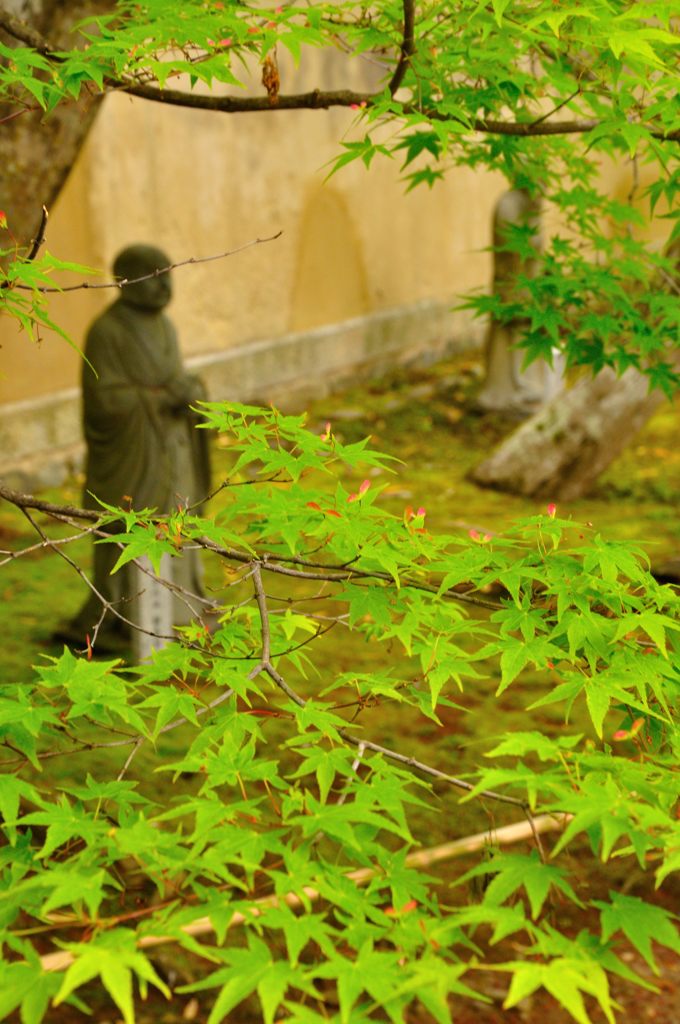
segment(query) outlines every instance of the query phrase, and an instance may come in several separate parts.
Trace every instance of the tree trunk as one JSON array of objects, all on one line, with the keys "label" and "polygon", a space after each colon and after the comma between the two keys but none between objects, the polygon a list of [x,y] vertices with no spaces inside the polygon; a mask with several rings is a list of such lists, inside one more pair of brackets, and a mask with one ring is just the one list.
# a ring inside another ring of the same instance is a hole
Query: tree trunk
[{"label": "tree trunk", "polygon": [[[61,104],[48,116],[40,109],[28,109],[15,117],[16,108],[8,104],[0,104],[0,199],[12,236],[20,246],[28,246],[36,233],[40,221],[43,204],[49,209],[64,183],[100,106],[100,98],[84,94],[80,100]],[[2,5],[5,11],[26,21],[55,47],[74,46],[74,41],[70,34],[71,26],[86,15],[99,14],[114,8],[114,0],[74,0],[66,4],[61,0],[6,0]],[[6,45],[17,45],[16,40],[4,32],[0,32],[0,37]],[[0,242],[4,248],[8,246],[4,236]]]},{"label": "tree trunk", "polygon": [[649,378],[632,368],[620,377],[606,368],[593,378],[581,378],[569,392],[559,395],[511,435],[482,463],[471,472],[470,478],[479,485],[530,497],[557,500],[573,500],[587,493],[598,477],[613,461],[662,402],[665,396],[659,391],[649,392]]}]

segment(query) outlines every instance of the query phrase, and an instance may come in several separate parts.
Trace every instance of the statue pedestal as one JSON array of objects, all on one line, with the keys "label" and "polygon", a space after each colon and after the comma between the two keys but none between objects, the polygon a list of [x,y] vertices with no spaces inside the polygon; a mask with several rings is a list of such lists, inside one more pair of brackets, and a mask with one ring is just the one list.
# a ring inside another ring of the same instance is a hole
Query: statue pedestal
[{"label": "statue pedestal", "polygon": [[552,354],[552,366],[541,358],[522,370],[525,353],[515,345],[520,330],[507,325],[492,324],[487,343],[485,383],[476,398],[476,404],[481,410],[522,417],[529,416],[547,403],[564,389],[565,382],[564,377],[565,363],[563,354],[555,349]]},{"label": "statue pedestal", "polygon": [[172,581],[172,567],[170,555],[164,554],[161,559],[160,568],[160,576],[156,574],[149,559],[145,555],[137,560],[141,568],[136,565],[131,565],[131,589],[134,596],[131,602],[129,618],[138,628],[132,628],[132,646],[134,662],[139,663],[150,660],[152,651],[161,649],[169,643],[173,636],[173,596],[171,590],[160,581]]}]

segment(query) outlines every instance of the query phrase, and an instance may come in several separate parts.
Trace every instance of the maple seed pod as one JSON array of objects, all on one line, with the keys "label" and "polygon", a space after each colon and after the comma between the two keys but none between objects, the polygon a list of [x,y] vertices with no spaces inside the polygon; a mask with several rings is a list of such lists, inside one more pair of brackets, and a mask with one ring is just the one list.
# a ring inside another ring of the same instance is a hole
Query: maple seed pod
[{"label": "maple seed pod", "polygon": [[272,50],[265,58],[263,62],[262,75],[262,82],[267,92],[271,105],[277,105],[280,86],[280,80],[278,66],[275,53]]}]

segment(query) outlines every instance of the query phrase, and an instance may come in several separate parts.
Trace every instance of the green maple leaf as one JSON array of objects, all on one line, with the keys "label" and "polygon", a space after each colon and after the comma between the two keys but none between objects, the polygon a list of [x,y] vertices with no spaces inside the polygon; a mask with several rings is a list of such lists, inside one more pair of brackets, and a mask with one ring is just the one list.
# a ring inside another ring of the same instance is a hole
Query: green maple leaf
[{"label": "green maple leaf", "polygon": [[134,1024],[134,1012],[132,988],[132,974],[137,976],[142,994],[146,995],[148,981],[169,998],[171,993],[145,956],[135,948],[135,934],[127,929],[115,929],[86,944],[74,944],[66,947],[77,957],[66,972],[61,987],[54,1000],[54,1005],[58,1006],[76,989],[95,977],[99,977],[120,1011],[126,1024]]},{"label": "green maple leaf", "polygon": [[556,866],[543,863],[535,851],[529,856],[518,854],[501,854],[494,856],[473,868],[458,880],[456,884],[461,884],[472,878],[490,873],[495,876],[486,889],[483,900],[484,904],[501,905],[523,886],[528,896],[533,919],[537,918],[552,886],[556,887],[575,903],[581,905],[570,885],[564,879],[562,870]]},{"label": "green maple leaf", "polygon": [[652,952],[652,941],[665,946],[680,954],[680,936],[676,925],[677,917],[661,907],[655,906],[637,897],[616,893],[610,893],[610,903],[594,900],[594,905],[600,909],[600,914],[603,941],[607,940],[616,932],[621,931],[644,958],[656,974],[660,973]]}]

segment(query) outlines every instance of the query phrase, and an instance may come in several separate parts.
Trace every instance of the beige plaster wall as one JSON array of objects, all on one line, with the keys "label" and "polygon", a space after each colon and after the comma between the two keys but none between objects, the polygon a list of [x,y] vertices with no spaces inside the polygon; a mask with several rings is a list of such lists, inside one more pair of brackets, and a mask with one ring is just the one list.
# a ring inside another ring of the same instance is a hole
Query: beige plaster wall
[{"label": "beige plaster wall", "polygon": [[[341,151],[340,140],[356,137],[354,112],[344,109],[229,115],[167,107],[117,94],[109,96],[50,216],[46,247],[57,256],[107,270],[119,248],[136,241],[150,241],[167,250],[173,260],[212,255],[282,231],[278,241],[258,245],[223,260],[178,269],[174,273],[175,298],[170,308],[186,356],[210,356],[325,325],[429,302],[452,306],[461,292],[490,283],[491,261],[483,249],[490,243],[493,206],[506,185],[500,176],[458,168],[433,188],[406,193],[397,162],[377,158],[369,170],[354,163],[327,181],[328,163]],[[34,345],[8,321],[0,321],[0,407],[77,388],[82,362],[61,338],[48,332]],[[316,53],[296,69],[280,54],[283,92],[345,87],[375,89],[380,71],[370,59],[349,61],[341,54]],[[50,299],[51,316],[81,345],[90,321],[115,295],[105,291],[80,291]],[[630,193],[633,168],[624,162],[603,168],[617,197],[626,202]],[[455,329],[460,336],[479,334],[467,317],[458,315]],[[254,66],[250,91],[261,95],[258,66]],[[659,220],[650,231],[654,245],[666,222]],[[641,185],[647,183],[654,167],[640,168]]]},{"label": "beige plaster wall", "polygon": [[[282,238],[219,261],[177,269],[174,274],[175,297],[170,308],[186,355],[215,353],[263,339],[432,299],[453,305],[458,294],[488,281],[491,265],[482,248],[488,244],[493,205],[504,186],[501,178],[459,169],[431,191],[422,188],[406,194],[396,161],[376,160],[368,171],[362,164],[351,165],[326,182],[329,161],[340,152],[339,141],[351,131],[355,114],[348,110],[278,112],[244,115],[191,111],[115,95],[108,97],[50,218],[46,247],[53,255],[105,269],[121,246],[147,240],[167,250],[174,261],[221,252],[282,231]],[[0,404],[29,399],[77,386],[81,360],[62,340],[47,333],[36,346],[6,323],[0,325]],[[377,71],[367,63],[355,63],[349,83],[341,63],[316,58],[296,72],[282,64],[284,91],[325,86],[371,87]],[[92,317],[114,297],[112,292],[79,291],[50,300],[52,315],[80,345]]]}]

